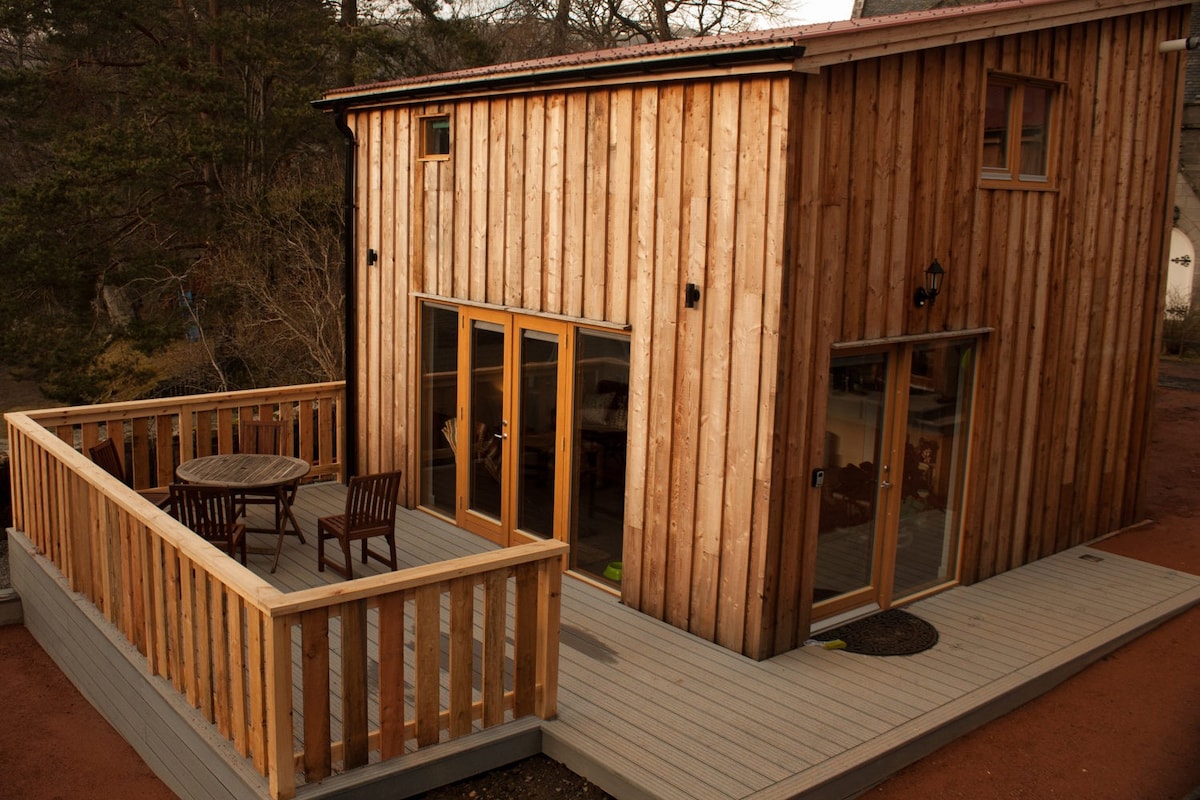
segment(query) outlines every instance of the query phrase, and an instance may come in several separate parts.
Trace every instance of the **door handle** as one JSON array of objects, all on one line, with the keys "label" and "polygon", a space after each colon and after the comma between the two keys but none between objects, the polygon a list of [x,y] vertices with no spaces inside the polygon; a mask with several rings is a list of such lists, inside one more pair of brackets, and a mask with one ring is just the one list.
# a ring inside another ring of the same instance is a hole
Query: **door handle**
[{"label": "door handle", "polygon": [[886,479],[881,481],[879,485],[881,489],[888,489],[892,487],[892,483]]}]

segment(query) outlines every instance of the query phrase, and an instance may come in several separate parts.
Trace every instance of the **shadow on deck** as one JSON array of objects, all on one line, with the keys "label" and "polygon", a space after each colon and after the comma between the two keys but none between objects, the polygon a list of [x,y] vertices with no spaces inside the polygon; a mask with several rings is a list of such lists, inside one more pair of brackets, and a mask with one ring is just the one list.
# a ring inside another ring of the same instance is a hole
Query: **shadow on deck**
[{"label": "shadow on deck", "polygon": [[[583,581],[568,579],[563,584],[558,716],[554,721],[527,719],[299,788],[298,797],[380,796],[374,781],[386,779],[388,797],[409,796],[542,750],[618,798],[850,798],[949,741],[1031,699],[1158,623],[1200,602],[1200,578],[1080,547],[971,586],[953,589],[909,607],[938,628],[941,638],[934,649],[910,657],[880,658],[808,647],[757,663],[622,606],[615,597]],[[316,572],[316,517],[340,511],[345,487],[325,482],[302,488],[296,510],[308,544],[288,536],[278,572],[269,574],[270,556],[251,557],[250,568],[284,592],[343,582],[334,572]],[[154,767],[156,747],[209,747],[194,768],[261,787],[263,780],[219,736],[204,736],[204,721],[190,708],[176,701],[177,713],[188,716],[200,743],[165,744],[157,724],[133,718],[117,726]],[[402,568],[495,549],[492,545],[424,513],[401,509],[396,534]],[[36,637],[62,638],[43,622],[53,602],[25,546],[14,573]],[[110,687],[87,688],[93,669],[68,657],[64,669],[101,710]],[[197,776],[177,773],[166,780],[177,791],[192,785]],[[158,695],[154,687],[131,684],[115,694]],[[355,561],[355,576],[383,573],[383,566]]]}]

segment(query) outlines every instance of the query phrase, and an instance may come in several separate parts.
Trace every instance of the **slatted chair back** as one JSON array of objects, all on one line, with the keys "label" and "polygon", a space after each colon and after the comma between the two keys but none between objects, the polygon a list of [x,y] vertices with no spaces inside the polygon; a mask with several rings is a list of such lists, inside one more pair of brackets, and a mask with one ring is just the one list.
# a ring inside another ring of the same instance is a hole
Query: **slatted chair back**
[{"label": "slatted chair back", "polygon": [[172,484],[169,489],[175,516],[182,523],[207,541],[221,548],[231,556],[240,548],[241,563],[246,564],[246,542],[244,525],[238,521],[233,495],[228,488],[203,486],[192,484]]},{"label": "slatted chair back", "polygon": [[[120,482],[126,485],[130,485],[116,443],[112,438],[108,438],[97,445],[89,448],[89,455],[93,461]],[[161,489],[142,489],[137,491],[144,498],[160,508],[168,508],[170,501],[169,493]]]},{"label": "slatted chair back", "polygon": [[345,516],[348,528],[355,533],[360,533],[367,528],[386,528],[390,533],[395,521],[401,473],[397,472],[355,476],[350,479],[346,499]]},{"label": "slatted chair back", "polygon": [[[400,471],[352,477],[348,486],[344,514],[318,519],[318,571],[323,571],[327,565],[348,579],[353,579],[351,542],[359,539],[361,543],[361,557],[364,565],[371,557],[394,570],[398,568],[394,529],[401,476]],[[341,565],[325,556],[325,541],[337,539],[343,559]],[[368,547],[368,538],[383,536],[388,546],[386,556]]]},{"label": "slatted chair back", "polygon": [[95,446],[89,448],[89,453],[91,460],[122,483],[126,483],[125,471],[116,445],[113,439],[107,438]]},{"label": "slatted chair back", "polygon": [[242,422],[240,426],[240,434],[239,447],[241,453],[248,454],[281,455],[282,435],[282,422],[271,420],[248,420]]}]

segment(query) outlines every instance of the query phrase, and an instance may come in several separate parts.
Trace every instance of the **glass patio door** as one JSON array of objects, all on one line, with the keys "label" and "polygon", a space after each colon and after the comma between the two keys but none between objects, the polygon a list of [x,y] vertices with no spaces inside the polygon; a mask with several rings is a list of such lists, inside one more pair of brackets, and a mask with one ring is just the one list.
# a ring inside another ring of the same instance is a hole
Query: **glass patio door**
[{"label": "glass patio door", "polygon": [[458,363],[462,366],[456,420],[457,451],[466,455],[456,461],[458,496],[456,520],[459,525],[505,546],[531,538],[551,538],[561,525],[567,481],[563,460],[557,456],[565,449],[569,406],[560,399],[569,395],[569,371],[560,368],[565,341],[561,324],[551,320],[522,318],[503,312],[464,308],[459,312],[460,328]]},{"label": "glass patio door", "polygon": [[510,322],[508,315],[474,310],[469,314],[460,314],[463,335],[460,340],[459,362],[466,366],[465,380],[460,388],[458,450],[466,456],[457,462],[458,487],[461,494],[459,525],[505,545],[507,470],[505,461],[510,452],[507,446],[510,437],[507,389],[507,356]]},{"label": "glass patio door", "polygon": [[957,579],[967,434],[973,388],[975,341],[938,341],[902,344],[833,357],[829,374],[824,471],[813,594],[814,620],[873,604],[883,609]]},{"label": "glass patio door", "polygon": [[569,568],[618,589],[623,577],[622,566],[630,346],[628,334],[586,327],[556,319],[426,301],[421,307],[420,484],[421,505],[464,528],[505,546],[540,539],[556,538],[571,544]]}]

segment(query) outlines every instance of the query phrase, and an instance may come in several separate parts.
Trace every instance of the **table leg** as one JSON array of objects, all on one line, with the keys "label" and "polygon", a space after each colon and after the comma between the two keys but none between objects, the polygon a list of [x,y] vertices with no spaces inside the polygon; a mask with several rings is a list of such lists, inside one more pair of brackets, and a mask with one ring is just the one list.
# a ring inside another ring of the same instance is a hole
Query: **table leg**
[{"label": "table leg", "polygon": [[287,521],[291,521],[292,527],[301,544],[306,542],[291,507],[292,486],[285,486],[276,488],[276,513],[275,518],[277,541],[271,573],[275,572],[280,558],[286,533]]}]

